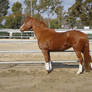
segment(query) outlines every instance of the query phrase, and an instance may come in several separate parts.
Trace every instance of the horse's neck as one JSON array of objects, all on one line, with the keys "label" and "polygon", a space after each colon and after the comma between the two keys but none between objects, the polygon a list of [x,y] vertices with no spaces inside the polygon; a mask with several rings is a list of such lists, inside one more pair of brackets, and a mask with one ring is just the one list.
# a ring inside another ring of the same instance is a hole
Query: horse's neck
[{"label": "horse's neck", "polygon": [[35,34],[36,38],[37,36],[38,41],[39,39],[42,35],[44,31],[45,28],[47,28],[46,24],[44,22],[38,21],[34,19],[32,21],[33,27],[34,28],[32,28]]},{"label": "horse's neck", "polygon": [[34,32],[37,39],[39,40],[41,36],[42,32],[43,31],[41,27],[34,26],[33,29]]},{"label": "horse's neck", "polygon": [[38,41],[42,35],[47,34],[47,32],[50,33],[55,33],[55,30],[51,29],[47,28],[49,27],[37,26],[33,26],[33,28],[36,38],[37,36]]}]

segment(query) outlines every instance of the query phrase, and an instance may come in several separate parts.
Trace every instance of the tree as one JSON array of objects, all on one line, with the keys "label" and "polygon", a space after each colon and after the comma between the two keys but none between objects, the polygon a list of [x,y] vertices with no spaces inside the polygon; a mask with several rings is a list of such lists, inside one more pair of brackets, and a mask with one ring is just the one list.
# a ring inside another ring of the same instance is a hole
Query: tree
[{"label": "tree", "polygon": [[[83,7],[85,12],[82,13],[81,18],[82,21],[84,25],[90,26],[92,29],[92,20],[91,22],[92,18],[92,0],[85,0],[83,4]],[[85,17],[85,21],[84,19]]]},{"label": "tree", "polygon": [[25,6],[26,4],[25,13],[31,15],[33,18],[34,16],[41,20],[43,19],[42,16],[43,15],[44,17],[44,15],[48,16],[48,21],[47,22],[49,28],[50,26],[50,24],[51,16],[56,15],[57,15],[58,23],[58,24],[60,27],[61,29],[61,22],[63,18],[62,17],[63,11],[62,13],[63,7],[61,6],[62,0],[25,0]]},{"label": "tree", "polygon": [[62,28],[62,24],[63,16],[63,7],[62,6],[58,6],[57,8],[56,6],[55,14],[56,12],[57,16],[59,28]]},{"label": "tree", "polygon": [[22,4],[19,2],[17,2],[13,4],[12,9],[13,14],[21,14],[22,12]]},{"label": "tree", "polygon": [[75,4],[71,5],[73,6],[69,8],[68,11],[67,15],[66,20],[70,28],[72,28],[72,29],[76,26],[77,22],[77,18],[79,18],[81,13],[82,13],[82,1],[84,0],[76,0]]},{"label": "tree", "polygon": [[73,16],[77,18],[75,19],[79,18],[81,22],[84,26],[88,26],[92,27],[92,21],[89,20],[92,20],[92,0],[76,0],[75,4],[71,7],[71,9],[70,7],[68,12],[69,16]]},{"label": "tree", "polygon": [[[47,15],[48,16],[48,27],[50,27],[50,15],[52,15],[53,16],[54,14],[56,14],[56,13],[59,14],[58,17],[61,14],[60,12],[62,12],[62,10],[60,10],[61,8],[60,6],[61,6],[62,1],[61,0],[40,0],[40,4],[42,9],[43,9],[43,12],[45,12]],[[60,10],[60,11],[59,10]],[[59,17],[60,18],[60,17]]]},{"label": "tree", "polygon": [[0,26],[1,24],[1,23],[5,15],[7,14],[9,6],[9,0],[0,0]]},{"label": "tree", "polygon": [[21,24],[21,20],[22,16],[18,15],[12,15],[14,14],[7,16],[6,19],[6,23],[5,24],[6,28],[9,28],[16,29],[20,28]]},{"label": "tree", "polygon": [[40,13],[37,13],[36,15],[35,13],[33,17],[38,19],[43,20],[43,18]]},{"label": "tree", "polygon": [[25,11],[25,13],[30,15],[31,16],[35,15],[34,14],[35,9],[37,0],[25,0],[24,2],[26,6]]},{"label": "tree", "polygon": [[82,4],[83,0],[76,0],[75,4],[71,5],[73,6],[69,8],[68,11],[69,13],[75,16],[79,17],[83,10],[82,11],[83,7],[82,9]]},{"label": "tree", "polygon": [[50,27],[55,29],[59,29],[60,27],[59,23],[58,22],[58,18],[54,18],[56,19],[50,19]]},{"label": "tree", "polygon": [[5,25],[7,28],[11,28],[16,29],[20,27],[21,26],[22,14],[22,7],[21,3],[17,2],[13,4],[12,9],[13,14],[10,15],[6,17],[6,21]]},{"label": "tree", "polygon": [[42,1],[40,0],[25,0],[25,6],[26,4],[25,13],[31,16],[39,19],[40,20],[44,19],[43,18],[41,14],[42,13],[41,10],[42,12],[42,7],[40,2]]},{"label": "tree", "polygon": [[67,22],[67,26],[68,24],[70,29],[71,27],[73,29],[76,25],[76,17],[70,16],[71,15],[67,16],[68,15],[64,16],[67,18],[65,18]]}]

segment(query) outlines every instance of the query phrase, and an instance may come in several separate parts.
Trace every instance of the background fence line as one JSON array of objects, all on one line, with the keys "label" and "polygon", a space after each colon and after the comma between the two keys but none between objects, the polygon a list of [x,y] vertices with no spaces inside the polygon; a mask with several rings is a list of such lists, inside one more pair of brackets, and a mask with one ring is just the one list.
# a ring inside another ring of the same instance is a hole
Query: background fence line
[{"label": "background fence line", "polygon": [[[22,43],[20,44],[25,43],[33,43],[33,42],[37,43],[37,42],[36,38],[35,40],[27,39],[5,39],[7,40],[3,39],[5,40],[1,39],[0,40],[1,45],[3,43]],[[13,50],[0,50],[0,53],[19,53],[17,54],[26,53],[41,53],[41,50],[15,50],[17,51]],[[32,61],[15,61],[11,62],[7,61],[9,62],[1,61],[0,64],[43,64],[46,62],[42,61],[34,61],[36,62]],[[52,61],[55,62],[59,63],[70,62],[78,62],[75,60],[69,60],[71,61],[67,60],[62,60],[64,61]],[[63,52],[67,53],[66,52],[68,53],[75,52],[72,50],[68,50],[64,51],[59,51],[65,53]],[[90,31],[85,31],[85,33],[90,34],[92,34],[92,30]],[[90,43],[92,43],[92,40],[89,40]],[[57,33],[59,31],[60,33],[60,30],[57,30]],[[84,32],[83,30],[82,32]],[[90,52],[92,52],[91,50]],[[68,30],[68,29],[67,28],[67,30]],[[62,30],[62,32],[63,32],[63,31]],[[3,35],[3,37],[4,37],[4,36]],[[91,36],[91,38],[92,38],[92,37]]]},{"label": "background fence line", "polygon": [[[24,50],[20,49],[22,50],[0,50],[0,53],[41,53],[41,50]],[[8,40],[1,40],[0,38],[0,43],[22,43],[20,44],[25,43],[35,43],[33,42],[37,43],[37,40],[14,40],[16,39]],[[72,50],[66,50],[64,51],[56,51],[59,52],[75,52]],[[91,43],[92,43],[92,40],[88,41]],[[90,52],[92,52],[91,49]],[[52,50],[52,52],[53,52],[53,51]]]},{"label": "background fence line", "polygon": [[[9,62],[3,61],[1,61],[0,64],[29,64],[36,65],[41,64],[45,64],[45,61],[15,61],[11,62],[7,61]],[[52,61],[52,63],[74,63],[79,61],[76,60],[64,60],[60,61]]]},{"label": "background fence line", "polygon": [[[11,39],[11,38],[19,38],[22,39],[25,38],[25,39],[30,39],[30,35],[34,37],[34,31],[31,30],[30,31],[21,32],[19,29],[0,29],[0,38],[8,38],[9,39],[9,38]],[[86,34],[91,34],[92,35],[92,29],[54,29],[56,32],[66,32],[66,31],[70,31],[70,30],[77,30],[86,33]],[[19,37],[18,35],[20,35]],[[27,33],[25,34],[25,33]],[[2,34],[3,33],[3,34]],[[4,34],[5,34],[5,35]],[[25,36],[24,36],[25,35]],[[91,38],[92,38],[92,37]]]},{"label": "background fence line", "polygon": [[[15,61],[11,62],[7,61],[1,61],[0,64],[29,64],[36,65],[40,64],[40,65],[45,63],[45,61]],[[22,50],[18,51],[20,50],[16,51],[12,51],[8,50],[10,51],[4,50],[6,51],[2,50],[4,51],[0,51],[0,53],[19,53],[17,54],[24,53],[41,53],[41,50],[29,50],[31,51],[27,50]],[[0,43],[15,43],[19,42],[17,43],[21,42],[19,43],[24,42],[24,43],[27,42],[29,43],[32,42],[30,43],[37,42],[37,40],[13,40],[15,39],[9,40],[1,40],[0,38]],[[53,61],[53,63],[74,63],[78,61],[75,60],[64,60],[60,61]],[[75,51],[71,50],[67,50],[65,51],[60,51],[61,54],[61,52],[66,53],[67,51],[67,53],[71,52],[70,53]],[[89,41],[92,43],[92,40]],[[91,50],[90,52],[92,52]]]}]

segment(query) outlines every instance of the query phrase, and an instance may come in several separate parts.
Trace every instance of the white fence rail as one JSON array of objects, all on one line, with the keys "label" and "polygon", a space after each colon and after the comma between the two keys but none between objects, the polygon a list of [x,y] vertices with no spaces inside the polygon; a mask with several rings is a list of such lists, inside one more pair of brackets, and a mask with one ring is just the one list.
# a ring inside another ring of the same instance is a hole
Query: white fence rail
[{"label": "white fence rail", "polygon": [[[19,61],[15,62],[17,61],[13,62],[15,61],[11,62],[0,62],[0,64],[44,64],[44,61],[34,61],[36,62],[32,61],[24,61],[26,62],[22,61],[24,62],[20,61],[22,62]],[[21,40],[23,39],[19,40],[14,40],[16,39],[12,40],[8,40],[10,39],[4,40],[2,40],[1,38],[0,43],[30,43],[37,42],[37,40]],[[19,53],[17,54],[24,53],[41,53],[41,51],[39,50],[29,50],[31,51],[27,50],[23,51],[25,50],[16,51],[10,50],[12,51],[8,50],[3,50],[1,51],[0,52],[1,53]],[[85,30],[82,29],[81,31],[88,34],[92,34],[92,30],[87,30],[89,31]],[[60,62],[58,63],[65,62],[77,62],[75,61],[71,60],[73,61],[52,61],[54,62],[58,62],[56,63]],[[65,32],[65,31],[60,29],[56,29],[57,32],[61,32],[59,31]],[[71,52],[70,53],[75,51],[69,50],[66,51],[62,51],[65,52],[69,52],[67,53]],[[90,40],[90,43],[92,43],[92,40]],[[66,29],[64,30],[69,30],[67,29]],[[90,52],[92,52],[91,50]],[[79,30],[80,30],[80,29],[79,28]]]},{"label": "white fence rail", "polygon": [[[0,29],[0,32],[5,32],[9,33],[9,36],[0,36],[0,37],[4,37],[2,38],[6,37],[10,38],[15,37],[21,37],[22,40],[23,37],[27,37],[25,38],[29,37],[30,39],[30,36],[23,36],[21,31],[18,29]],[[83,32],[87,34],[92,34],[92,29],[55,29],[56,32],[65,32],[71,30],[77,30]],[[11,35],[14,33],[21,33],[21,36],[15,36]],[[34,34],[35,33],[31,30],[32,31],[25,31],[27,34],[27,32],[30,33]],[[33,34],[33,36],[34,36],[34,35]]]},{"label": "white fence rail", "polygon": [[[17,51],[13,50],[0,50],[0,53],[21,53],[19,54],[24,53],[41,53],[41,50],[15,50]],[[37,44],[37,40],[15,40],[11,39],[13,40],[0,40],[0,43],[32,43],[36,42]],[[59,51],[62,52],[75,52],[72,50],[66,50],[64,51]],[[92,40],[88,41],[91,43],[92,43]],[[92,52],[91,50],[90,52]]]},{"label": "white fence rail", "polygon": [[[3,61],[5,62],[0,62],[0,64],[43,64],[46,62],[42,61],[34,61],[36,62],[32,61],[18,61],[8,62],[10,61],[7,62]],[[17,54],[24,53],[41,53],[41,51],[39,50],[29,50],[31,51],[28,50],[24,51],[22,50],[18,51],[20,50],[16,51],[11,50],[13,51],[7,50],[8,51],[4,50],[2,51],[0,51],[0,53],[19,53]],[[37,40],[0,40],[0,43],[30,43],[37,42]],[[64,61],[53,61],[55,64],[57,62],[58,63],[71,62],[71,63],[74,62],[78,62],[75,60],[70,60],[72,61],[66,60],[62,60]],[[68,51],[62,51],[66,53],[66,52],[69,53],[70,51],[70,53],[75,51],[71,50],[66,50]],[[90,40],[90,43],[92,43],[92,40]],[[92,52],[91,50],[90,52]]]},{"label": "white fence rail", "polygon": [[[58,32],[62,31],[60,32],[65,31],[63,32],[67,31],[72,30],[77,30],[85,32],[91,32],[92,33],[91,30],[92,32],[92,29],[55,29],[55,31],[60,31]],[[0,29],[0,32],[10,32],[8,33],[12,32],[15,33],[16,32],[20,32],[18,33],[22,32],[18,29]],[[30,32],[29,30],[28,32]]]},{"label": "white fence rail", "polygon": [[[36,65],[41,64],[45,64],[45,61],[18,61],[8,62],[10,61],[7,62],[3,61],[5,62],[0,62],[0,64],[33,64],[31,65],[38,64]],[[53,63],[70,63],[79,62],[75,60],[68,61],[70,60],[63,60],[61,61],[53,61]]]}]

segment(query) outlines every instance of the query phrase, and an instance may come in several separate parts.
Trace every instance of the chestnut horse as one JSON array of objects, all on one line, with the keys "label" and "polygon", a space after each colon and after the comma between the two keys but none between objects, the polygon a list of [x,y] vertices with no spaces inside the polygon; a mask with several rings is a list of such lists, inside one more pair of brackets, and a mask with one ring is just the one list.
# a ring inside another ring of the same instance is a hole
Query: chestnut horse
[{"label": "chestnut horse", "polygon": [[[30,17],[31,16],[27,16],[25,20],[23,25],[20,28],[21,32],[27,31],[28,30],[32,28],[32,29],[34,32],[37,38],[39,47],[41,49],[45,59],[46,63],[45,62],[45,67],[48,72],[48,73],[52,71],[53,67],[52,69],[52,65],[50,57],[50,52],[53,51],[63,51],[71,47],[73,48],[78,58],[79,64],[79,68],[77,74],[79,74],[83,72],[83,61],[84,61],[85,71],[89,71],[90,69],[90,64],[92,68],[92,66],[91,57],[89,51],[89,45],[88,36],[86,34],[76,30],[73,30],[65,32],[57,32],[53,29],[48,28],[46,24],[42,21],[39,21],[38,19]],[[83,57],[82,55],[83,53]],[[83,59],[84,56],[84,60]]]}]

